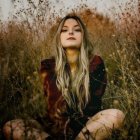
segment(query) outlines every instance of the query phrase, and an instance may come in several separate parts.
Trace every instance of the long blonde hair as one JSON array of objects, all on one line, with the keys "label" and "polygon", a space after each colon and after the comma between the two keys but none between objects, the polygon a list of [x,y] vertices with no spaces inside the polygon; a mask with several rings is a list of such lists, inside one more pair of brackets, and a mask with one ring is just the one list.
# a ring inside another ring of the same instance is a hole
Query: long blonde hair
[{"label": "long blonde hair", "polygon": [[[85,26],[79,17],[75,15],[68,15],[62,19],[57,29],[54,41],[55,43],[56,53],[55,57],[56,61],[55,69],[57,77],[56,80],[56,84],[58,88],[62,93],[62,95],[68,104],[70,108],[72,108],[77,111],[82,112],[82,109],[84,109],[89,100],[90,96],[89,91],[89,60],[91,52],[92,48],[93,49],[92,45],[89,40],[86,28]],[[78,60],[79,66],[78,71],[74,80],[72,81],[70,74],[70,70],[69,65],[67,62],[66,54],[65,53],[60,41],[60,36],[62,28],[66,20],[70,18],[75,19],[79,25],[82,31],[83,37]]]}]

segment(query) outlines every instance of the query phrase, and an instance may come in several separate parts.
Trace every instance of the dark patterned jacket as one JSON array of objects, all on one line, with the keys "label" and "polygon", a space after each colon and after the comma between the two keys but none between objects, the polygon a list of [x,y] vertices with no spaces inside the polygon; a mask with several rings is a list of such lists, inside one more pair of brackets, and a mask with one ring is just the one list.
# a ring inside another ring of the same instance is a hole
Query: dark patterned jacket
[{"label": "dark patterned jacket", "polygon": [[[41,74],[46,73],[46,75],[44,79],[44,89],[45,97],[47,97],[47,117],[50,124],[50,125],[48,129],[53,136],[57,136],[56,140],[57,139],[63,139],[64,133],[67,135],[66,133],[68,133],[73,136],[72,140],[77,135],[84,126],[88,119],[88,117],[93,116],[93,115],[101,110],[101,98],[105,91],[106,86],[107,82],[106,73],[104,63],[100,56],[95,55],[91,61],[89,66],[90,88],[90,94],[91,98],[90,98],[89,102],[83,110],[83,116],[79,113],[74,111],[73,109],[68,107],[66,102],[63,98],[61,93],[58,89],[56,85],[55,63],[55,59],[46,59],[41,62],[41,66],[40,71]],[[61,138],[58,137],[60,136]]]}]

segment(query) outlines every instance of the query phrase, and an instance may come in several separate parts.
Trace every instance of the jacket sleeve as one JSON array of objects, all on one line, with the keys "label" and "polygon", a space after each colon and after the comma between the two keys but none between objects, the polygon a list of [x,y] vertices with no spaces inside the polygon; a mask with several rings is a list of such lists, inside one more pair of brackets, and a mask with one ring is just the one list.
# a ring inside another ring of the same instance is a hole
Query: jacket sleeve
[{"label": "jacket sleeve", "polygon": [[54,69],[55,61],[54,59],[45,59],[41,61],[40,69],[39,72],[41,73],[45,72],[49,72]]},{"label": "jacket sleeve", "polygon": [[106,72],[105,70],[105,66],[103,61],[100,56],[94,56],[94,57],[90,64],[90,98],[89,102],[86,107],[84,111],[86,116],[92,116],[101,110],[102,104],[102,95],[104,94],[107,82]]},{"label": "jacket sleeve", "polygon": [[99,56],[95,56],[91,64],[91,71],[90,76],[91,80],[89,81],[91,81],[90,85],[90,89],[91,89],[93,95],[96,96],[100,97],[104,94],[107,83],[107,76],[104,63],[101,57]]},{"label": "jacket sleeve", "polygon": [[50,78],[52,72],[54,71],[55,63],[54,59],[45,59],[41,61],[39,72],[42,79],[44,92],[45,96],[47,96],[48,85],[48,81]]}]

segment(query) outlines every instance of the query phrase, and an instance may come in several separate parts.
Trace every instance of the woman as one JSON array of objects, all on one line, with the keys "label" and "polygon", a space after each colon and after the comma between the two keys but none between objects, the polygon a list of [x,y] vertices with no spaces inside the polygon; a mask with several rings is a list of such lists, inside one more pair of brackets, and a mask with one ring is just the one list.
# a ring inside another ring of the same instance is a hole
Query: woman
[{"label": "woman", "polygon": [[[103,61],[98,55],[93,55],[92,50],[92,45],[89,40],[85,25],[83,23],[80,18],[75,15],[69,15],[62,19],[60,23],[56,33],[55,40],[56,53],[55,58],[43,60],[41,63],[41,67],[40,72],[44,80],[44,91],[47,98],[47,118],[46,116],[47,125],[43,127],[34,120],[26,121],[26,126],[34,129],[31,131],[27,131],[25,128],[25,122],[22,120],[14,120],[9,122],[5,124],[4,129],[4,133],[7,139],[9,139],[12,132],[13,139],[24,139],[26,133],[27,138],[34,136],[34,139],[44,139],[51,138],[55,140],[71,139],[82,140],[92,139],[101,140],[108,138],[111,134],[112,130],[119,129],[122,125],[124,119],[124,115],[121,110],[114,109],[110,109],[101,111],[101,98],[104,93],[107,81],[106,78],[106,73]],[[18,129],[18,131],[15,130]]]}]

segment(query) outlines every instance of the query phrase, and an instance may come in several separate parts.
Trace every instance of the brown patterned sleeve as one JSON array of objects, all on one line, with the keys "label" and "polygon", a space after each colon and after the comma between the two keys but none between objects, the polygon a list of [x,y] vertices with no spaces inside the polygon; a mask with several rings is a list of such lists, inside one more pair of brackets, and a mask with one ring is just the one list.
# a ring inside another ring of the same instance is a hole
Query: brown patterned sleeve
[{"label": "brown patterned sleeve", "polygon": [[91,64],[90,71],[92,72],[90,73],[91,81],[90,79],[91,83],[90,85],[92,93],[96,96],[102,96],[104,94],[107,83],[107,76],[104,63],[101,57],[99,56],[95,56]]},{"label": "brown patterned sleeve", "polygon": [[55,65],[55,61],[52,57],[52,59],[45,59],[41,61],[41,63],[39,71],[43,84],[43,87],[45,96],[47,96],[48,84],[48,82],[51,72],[55,71],[54,70]]},{"label": "brown patterned sleeve", "polygon": [[48,72],[54,69],[55,61],[53,58],[51,59],[45,59],[41,61],[40,70],[39,69],[40,73],[47,72]]}]

